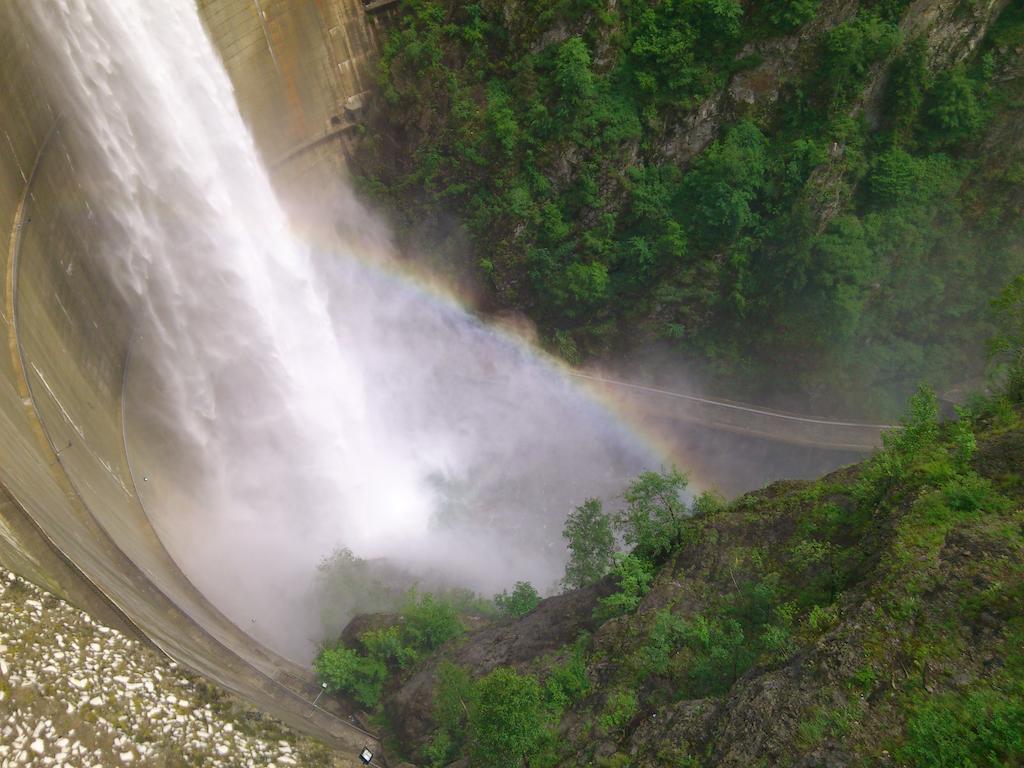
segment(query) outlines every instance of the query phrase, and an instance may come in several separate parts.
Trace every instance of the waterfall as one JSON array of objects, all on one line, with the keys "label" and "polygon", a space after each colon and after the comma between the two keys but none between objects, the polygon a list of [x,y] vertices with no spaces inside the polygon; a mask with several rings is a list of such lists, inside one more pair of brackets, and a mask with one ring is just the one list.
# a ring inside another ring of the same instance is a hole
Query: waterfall
[{"label": "waterfall", "polygon": [[[135,472],[144,476],[143,498],[160,538],[188,576],[234,621],[292,658],[307,658],[323,633],[311,589],[317,563],[341,545],[360,557],[385,559],[415,573],[491,592],[522,578],[546,588],[557,579],[566,551],[558,536],[566,513],[587,496],[609,495],[653,457],[602,409],[577,392],[557,370],[524,347],[361,257],[356,239],[320,253],[296,238],[236,105],[232,87],[191,0],[45,0],[27,10],[56,72],[57,97],[78,147],[91,205],[107,233],[96,255],[132,316],[133,337],[127,414]],[[349,216],[365,216],[349,202]]]}]

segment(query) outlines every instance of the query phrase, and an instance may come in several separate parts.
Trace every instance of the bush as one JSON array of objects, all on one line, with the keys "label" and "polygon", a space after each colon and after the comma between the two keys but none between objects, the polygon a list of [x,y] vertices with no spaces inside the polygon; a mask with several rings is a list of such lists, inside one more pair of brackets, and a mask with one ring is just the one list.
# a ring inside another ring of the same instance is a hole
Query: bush
[{"label": "bush", "polygon": [[729,242],[757,219],[751,206],[766,180],[768,141],[752,122],[742,122],[731,129],[724,139],[713,144],[697,160],[693,168],[683,179],[681,193],[686,219],[695,237],[701,244],[707,247]]},{"label": "bush", "polygon": [[654,577],[654,566],[648,561],[634,555],[618,556],[613,572],[620,588],[618,592],[600,600],[595,613],[599,619],[603,620],[636,610],[643,596],[647,594]]},{"label": "bush", "polygon": [[428,652],[436,649],[452,638],[462,633],[464,629],[455,608],[450,602],[436,597],[428,593],[418,597],[414,591],[409,594],[402,610],[402,637],[403,643],[423,652]]},{"label": "bush", "polygon": [[314,663],[315,670],[321,680],[327,683],[328,690],[333,693],[344,693],[350,695],[361,705],[372,710],[379,702],[383,685],[389,674],[387,666],[383,661],[359,655],[356,651],[344,648],[324,649]]},{"label": "bush", "polygon": [[635,691],[620,688],[612,692],[608,697],[605,703],[604,711],[598,719],[598,725],[605,734],[612,734],[625,728],[637,712],[639,705]]},{"label": "bush", "polygon": [[498,668],[477,682],[473,704],[469,712],[469,730],[474,764],[489,768],[521,768],[524,762],[541,744],[545,736],[545,721],[542,705],[541,689],[536,679],[528,675],[519,675],[509,668]]},{"label": "bush", "polygon": [[464,631],[455,608],[449,601],[439,599],[430,594],[419,596],[413,591],[407,595],[400,616],[402,621],[392,627],[364,632],[359,639],[367,653],[361,654],[353,649],[339,647],[324,649],[314,663],[314,668],[320,679],[327,683],[331,692],[348,694],[365,707],[374,708],[378,704],[383,686],[393,670],[408,668],[417,662],[424,654],[434,650],[448,640]]},{"label": "bush", "polygon": [[563,663],[554,667],[549,674],[544,685],[548,707],[554,715],[553,719],[558,719],[563,711],[571,704],[581,700],[590,691],[590,683],[587,673],[585,650],[589,637],[584,633],[573,645],[568,659]]},{"label": "bush", "polygon": [[505,616],[518,617],[525,615],[535,609],[541,600],[537,590],[528,582],[520,581],[515,584],[514,590],[510,595],[506,590],[495,596],[494,602]]},{"label": "bush", "polygon": [[693,655],[689,671],[690,693],[694,698],[725,693],[753,660],[753,654],[744,647],[745,635],[739,622],[734,619],[708,619],[702,616],[698,616],[686,626],[685,640]]}]

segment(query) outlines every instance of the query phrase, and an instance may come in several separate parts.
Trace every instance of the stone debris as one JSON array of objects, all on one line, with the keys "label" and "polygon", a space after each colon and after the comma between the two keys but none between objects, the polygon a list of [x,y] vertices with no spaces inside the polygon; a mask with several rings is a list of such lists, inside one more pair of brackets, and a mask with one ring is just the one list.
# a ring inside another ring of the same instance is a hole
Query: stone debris
[{"label": "stone debris", "polygon": [[78,768],[106,768],[117,765],[144,768],[171,765],[203,765],[211,768],[289,766],[329,766],[350,764],[318,743],[298,735],[199,680],[144,644],[93,621],[85,614],[0,567],[0,768],[66,766]]}]

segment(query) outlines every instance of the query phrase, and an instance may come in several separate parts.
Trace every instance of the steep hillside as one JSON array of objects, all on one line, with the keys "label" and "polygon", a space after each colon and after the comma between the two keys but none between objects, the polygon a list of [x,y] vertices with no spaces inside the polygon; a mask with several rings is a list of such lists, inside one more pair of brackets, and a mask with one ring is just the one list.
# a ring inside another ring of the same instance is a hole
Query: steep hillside
[{"label": "steep hillside", "polygon": [[375,110],[355,161],[366,191],[389,207],[407,252],[476,285],[485,311],[526,313],[537,325],[545,344],[569,360],[616,357],[655,347],[708,373],[720,391],[874,415],[894,412],[922,378],[941,390],[976,379],[984,366],[979,341],[989,333],[988,301],[1010,277],[1024,269],[1022,218],[1024,8],[1019,1],[957,2],[953,0],[772,0],[757,4],[731,0],[579,0],[457,3],[450,0],[407,0],[386,38]]},{"label": "steep hillside", "polygon": [[[777,765],[1010,766],[1024,762],[1024,409],[1004,399],[990,400],[955,422],[937,423],[934,397],[924,391],[916,397],[902,429],[888,437],[885,450],[870,460],[813,482],[781,482],[725,505],[704,497],[691,516],[679,520],[665,513],[669,497],[632,488],[626,498],[633,523],[645,515],[636,550],[606,577],[590,587],[544,601],[520,618],[501,620],[448,641],[439,651],[404,667],[386,688],[381,710],[393,750],[421,766],[467,765],[497,768],[523,766],[773,766]],[[374,634],[348,633],[353,647],[370,646]]]}]

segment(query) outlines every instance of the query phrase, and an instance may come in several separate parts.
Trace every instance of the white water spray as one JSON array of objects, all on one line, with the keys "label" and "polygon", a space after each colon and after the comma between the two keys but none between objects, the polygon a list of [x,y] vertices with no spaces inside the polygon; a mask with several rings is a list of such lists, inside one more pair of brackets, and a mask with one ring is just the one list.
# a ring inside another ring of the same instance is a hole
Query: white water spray
[{"label": "white water spray", "polygon": [[129,381],[129,427],[135,473],[145,475],[143,497],[159,534],[188,576],[237,623],[292,657],[307,657],[322,634],[309,596],[317,562],[341,544],[366,558],[386,558],[411,571],[491,592],[523,577],[545,587],[557,579],[565,552],[558,535],[566,512],[589,495],[611,494],[652,458],[550,366],[468,316],[354,258],[352,251],[317,255],[295,239],[236,106],[229,80],[202,27],[192,0],[51,0],[32,4],[33,23],[60,69],[60,97],[78,145],[88,150],[89,193],[108,226],[101,260],[130,310],[136,327]]}]

